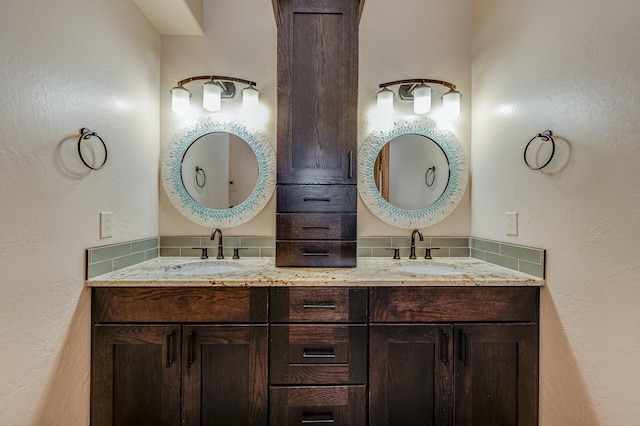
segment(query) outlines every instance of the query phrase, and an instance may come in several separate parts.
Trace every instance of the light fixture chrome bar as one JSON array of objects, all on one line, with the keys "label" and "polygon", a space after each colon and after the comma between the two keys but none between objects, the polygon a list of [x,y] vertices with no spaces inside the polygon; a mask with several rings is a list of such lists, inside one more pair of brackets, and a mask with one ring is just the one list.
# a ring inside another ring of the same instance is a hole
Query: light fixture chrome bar
[{"label": "light fixture chrome bar", "polygon": [[406,79],[404,80],[399,80],[380,84],[378,88],[384,88],[388,86],[411,84],[415,85],[422,84],[432,83],[433,84],[439,84],[449,88],[449,89],[456,90],[456,86],[453,84],[442,80],[430,79]]},{"label": "light fixture chrome bar", "polygon": [[202,80],[212,81],[219,85],[222,89],[221,98],[226,99],[231,99],[235,97],[236,89],[234,82],[246,84],[249,86],[256,86],[257,83],[249,80],[225,76],[216,76],[208,75],[206,76],[200,76],[190,77],[179,81],[176,86],[181,87],[186,84],[193,81]]}]

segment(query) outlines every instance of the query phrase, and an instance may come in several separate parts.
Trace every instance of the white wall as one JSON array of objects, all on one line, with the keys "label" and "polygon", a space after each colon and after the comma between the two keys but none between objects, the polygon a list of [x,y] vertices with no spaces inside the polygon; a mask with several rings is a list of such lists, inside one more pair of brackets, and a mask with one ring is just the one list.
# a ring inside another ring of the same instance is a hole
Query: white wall
[{"label": "white wall", "polygon": [[[541,425],[627,425],[638,424],[640,385],[640,285],[640,251],[637,240],[640,235],[640,37],[640,4],[635,0],[564,0],[515,1],[507,0],[473,0],[473,20],[472,235],[548,249],[548,287],[542,291],[541,324]],[[533,135],[546,129],[554,130],[558,143],[558,155],[543,173],[527,170],[522,159],[524,146]],[[519,237],[506,237],[502,231],[505,211],[519,211]]]},{"label": "white wall", "polygon": [[[89,1],[79,0],[58,0],[54,2],[31,0],[3,0],[0,7],[0,293],[0,425],[42,425],[79,426],[88,424],[90,343],[89,293],[84,287],[84,248],[157,235],[158,189],[158,117],[160,37],[130,0]],[[103,170],[91,172],[81,162],[76,152],[78,128],[86,126],[99,133],[109,146],[109,159]],[[99,240],[99,211],[114,211],[115,236],[108,240]]]}]

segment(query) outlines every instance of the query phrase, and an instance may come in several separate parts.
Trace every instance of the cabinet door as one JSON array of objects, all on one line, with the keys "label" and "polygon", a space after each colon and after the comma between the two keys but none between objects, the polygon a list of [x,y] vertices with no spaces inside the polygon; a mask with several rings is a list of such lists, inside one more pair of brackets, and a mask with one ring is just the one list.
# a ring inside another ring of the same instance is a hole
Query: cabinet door
[{"label": "cabinet door", "polygon": [[184,425],[220,425],[229,426],[266,425],[268,421],[267,346],[267,326],[257,325],[220,326],[214,325],[189,326],[184,326],[183,343],[183,395]]},{"label": "cabinet door", "polygon": [[399,426],[414,425],[451,425],[453,421],[452,415],[453,335],[453,325],[370,325],[370,426],[393,425]]},{"label": "cabinet door", "polygon": [[180,423],[180,326],[159,326],[95,325],[93,329],[91,401],[91,422],[92,426],[109,425],[156,426],[161,425],[174,426]]},{"label": "cabinet door", "polygon": [[506,426],[516,425],[521,426],[538,424],[537,406],[538,398],[538,327],[536,323],[524,324],[484,324],[456,325],[455,398],[455,425],[480,425]]},{"label": "cabinet door", "polygon": [[278,36],[278,184],[356,184],[357,117],[358,27],[361,0],[326,0],[322,1],[298,0],[277,0],[276,15]]}]

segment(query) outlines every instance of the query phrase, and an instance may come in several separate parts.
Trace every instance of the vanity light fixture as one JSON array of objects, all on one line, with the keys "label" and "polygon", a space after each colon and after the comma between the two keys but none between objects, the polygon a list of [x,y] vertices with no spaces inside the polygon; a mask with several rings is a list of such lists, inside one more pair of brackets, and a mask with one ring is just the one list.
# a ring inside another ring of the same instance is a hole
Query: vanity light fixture
[{"label": "vanity light fixture", "polygon": [[203,108],[211,112],[216,112],[221,110],[221,99],[234,99],[236,92],[236,82],[248,85],[243,91],[243,108],[248,108],[257,106],[259,101],[259,92],[255,87],[257,83],[247,80],[233,77],[219,76],[197,76],[184,79],[178,82],[176,86],[171,89],[171,98],[172,110],[175,112],[184,112],[189,109],[191,92],[183,86],[193,81],[200,80],[206,80],[202,86],[203,94]]},{"label": "vanity light fixture", "polygon": [[443,106],[443,110],[446,115],[450,117],[457,117],[460,113],[460,104],[461,94],[456,89],[455,85],[446,81],[430,79],[408,79],[385,83],[378,85],[381,89],[377,95],[377,103],[380,113],[390,117],[393,113],[393,102],[394,92],[388,88],[399,84],[398,95],[401,100],[413,100],[414,113],[420,115],[428,113],[431,109],[431,100],[432,88],[427,84],[437,84],[449,88],[449,91],[442,95]]}]

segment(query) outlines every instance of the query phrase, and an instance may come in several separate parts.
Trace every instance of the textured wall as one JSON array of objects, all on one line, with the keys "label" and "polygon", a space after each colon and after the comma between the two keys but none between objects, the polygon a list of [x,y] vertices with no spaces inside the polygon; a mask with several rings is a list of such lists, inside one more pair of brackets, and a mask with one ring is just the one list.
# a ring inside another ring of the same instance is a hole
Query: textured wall
[{"label": "textured wall", "polygon": [[[405,78],[423,77],[448,80],[456,84],[464,95],[461,118],[452,124],[451,129],[460,140],[468,155],[470,151],[470,55],[471,1],[421,0],[395,0],[392,9],[386,0],[367,0],[360,25],[359,104],[359,141],[364,140],[370,131],[368,117],[376,101],[379,83]],[[206,111],[201,110],[187,117],[177,115],[171,112],[169,90],[180,80],[190,76],[211,74],[230,75],[257,81],[261,102],[270,115],[262,129],[276,145],[276,51],[277,31],[271,2],[243,0],[205,1],[205,33],[204,37],[162,36],[161,145],[163,151],[176,130]],[[160,194],[160,235],[205,235],[210,231],[183,218],[170,203],[163,189]],[[470,235],[470,188],[465,197],[451,216],[427,231],[431,235]],[[225,235],[275,236],[275,197],[256,218],[247,223],[225,231]],[[403,235],[408,232],[386,224],[374,217],[360,200],[359,207],[358,235]],[[396,102],[399,115],[412,114],[410,102]],[[193,88],[192,105],[200,102],[200,84],[194,83],[186,87]],[[223,111],[238,112],[239,101],[223,101]],[[434,94],[434,110],[440,101]],[[252,17],[250,25],[245,24],[247,17]]]},{"label": "textured wall", "polygon": [[[58,0],[54,2],[31,0],[3,0],[0,9],[0,291],[0,425],[44,425],[77,426],[88,425],[90,341],[89,294],[84,288],[84,248],[93,246],[157,235],[158,189],[158,117],[160,37],[130,0],[89,1],[79,0]],[[109,148],[109,160],[102,170],[90,173],[76,154],[77,130],[84,126],[92,128],[104,138]],[[114,238],[99,240],[99,211],[114,211]]]},{"label": "textured wall", "polygon": [[[542,0],[531,2],[504,0],[473,0],[473,18],[472,235],[548,249],[548,288],[543,290],[541,329],[541,425],[636,425],[640,414],[640,365],[637,361],[640,350],[640,288],[637,283],[640,272],[638,241],[640,234],[640,69],[640,4],[635,0],[613,0],[605,3],[597,0]],[[549,128],[557,134],[558,153],[545,172],[529,171],[522,162],[523,148],[532,135]],[[505,211],[519,211],[520,236],[507,238],[503,233]]]}]

